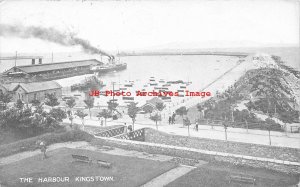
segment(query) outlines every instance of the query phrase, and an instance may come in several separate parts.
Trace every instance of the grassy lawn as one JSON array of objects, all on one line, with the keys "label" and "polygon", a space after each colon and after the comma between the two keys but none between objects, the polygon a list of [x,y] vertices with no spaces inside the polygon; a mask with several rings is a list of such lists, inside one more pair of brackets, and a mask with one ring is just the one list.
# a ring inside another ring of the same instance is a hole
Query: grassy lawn
[{"label": "grassy lawn", "polygon": [[273,172],[261,169],[256,169],[241,167],[223,165],[211,164],[206,164],[196,169],[177,179],[171,183],[166,186],[169,187],[196,187],[201,186],[210,187],[229,186],[227,187],[249,186],[253,186],[252,184],[233,182],[229,183],[228,177],[232,174],[237,174],[248,175],[253,176],[256,180],[256,185],[254,186],[261,187],[265,187],[270,186],[274,187],[285,186],[291,186],[297,184],[298,176],[291,176],[275,172]]},{"label": "grassy lawn", "polygon": [[29,138],[30,136],[25,134],[24,132],[22,133],[23,132],[18,132],[11,130],[5,130],[1,129],[0,132],[0,145],[2,145],[18,141],[19,140]]},{"label": "grassy lawn", "polygon": [[[119,156],[111,155],[87,150],[63,148],[48,152],[49,158],[42,160],[42,155],[38,155],[15,163],[3,166],[0,169],[0,180],[4,185],[11,186],[26,186],[18,181],[20,177],[33,177],[33,183],[27,186],[78,186],[78,187],[87,186],[109,186],[116,187],[123,186],[130,187],[139,186],[147,182],[153,178],[177,166],[173,163],[167,162],[162,162],[136,158],[132,157]],[[53,176],[70,177],[70,183],[37,183],[39,177],[55,177]],[[99,182],[75,182],[75,177],[90,177],[92,176],[98,176],[113,177],[113,181]],[[74,162],[70,154],[75,154],[84,155],[92,158],[93,162],[91,165],[86,163]],[[112,163],[112,168],[108,169],[102,167],[98,167],[95,163],[96,159],[104,160]]]}]

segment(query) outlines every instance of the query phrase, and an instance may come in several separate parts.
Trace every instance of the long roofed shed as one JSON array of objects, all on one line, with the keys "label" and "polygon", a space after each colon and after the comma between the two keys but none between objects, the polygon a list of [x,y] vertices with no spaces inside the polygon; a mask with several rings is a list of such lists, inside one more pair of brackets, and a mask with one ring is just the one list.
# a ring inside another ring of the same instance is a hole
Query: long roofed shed
[{"label": "long roofed shed", "polygon": [[15,72],[16,68],[17,69],[25,73],[30,73],[45,72],[54,70],[58,70],[72,68],[88,66],[93,65],[98,65],[103,63],[95,59],[88,59],[90,60],[85,60],[71,61],[65,62],[49,63],[32,65],[18,66],[13,67],[10,69],[6,71],[6,73],[11,72]]}]

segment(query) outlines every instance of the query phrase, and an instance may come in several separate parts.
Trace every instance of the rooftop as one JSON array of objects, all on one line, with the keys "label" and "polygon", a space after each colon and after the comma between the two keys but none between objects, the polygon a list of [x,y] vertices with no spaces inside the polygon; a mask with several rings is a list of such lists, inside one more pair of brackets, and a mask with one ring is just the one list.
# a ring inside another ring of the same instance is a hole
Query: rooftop
[{"label": "rooftop", "polygon": [[25,83],[21,83],[17,84],[13,90],[15,91],[19,86],[23,88],[27,93],[37,92],[40,91],[56,89],[60,89],[63,87],[56,82],[54,81],[46,81],[44,82],[37,82]]},{"label": "rooftop", "polygon": [[14,68],[16,68],[22,71],[27,73],[42,72],[46,71],[57,70],[61,69],[78,67],[82,66],[97,65],[101,63],[101,62],[95,59],[89,59],[87,60],[71,61],[63,62],[49,63],[32,65],[18,66],[16,66],[6,71],[7,72],[11,72],[10,70]]}]

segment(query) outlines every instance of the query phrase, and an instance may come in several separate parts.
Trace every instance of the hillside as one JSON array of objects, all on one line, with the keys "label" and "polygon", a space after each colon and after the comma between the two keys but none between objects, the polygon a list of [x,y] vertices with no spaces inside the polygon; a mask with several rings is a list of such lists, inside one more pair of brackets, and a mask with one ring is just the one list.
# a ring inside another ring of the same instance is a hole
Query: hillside
[{"label": "hillside", "polygon": [[299,86],[300,82],[299,76],[300,72],[285,64],[279,57],[266,55],[258,55],[253,57],[253,64],[256,69],[250,69],[231,86],[222,93],[217,93],[216,96],[208,100],[201,105],[204,109],[205,118],[215,120],[228,121],[230,126],[238,126],[245,127],[245,122],[251,128],[267,129],[271,128],[274,130],[281,130],[283,125],[286,123],[293,123],[299,121],[299,114],[300,92]]}]

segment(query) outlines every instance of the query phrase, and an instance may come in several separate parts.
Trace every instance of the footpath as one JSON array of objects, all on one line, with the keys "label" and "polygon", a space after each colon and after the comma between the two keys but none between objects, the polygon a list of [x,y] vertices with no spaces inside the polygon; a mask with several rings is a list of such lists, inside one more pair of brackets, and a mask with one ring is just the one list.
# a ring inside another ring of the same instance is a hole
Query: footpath
[{"label": "footpath", "polygon": [[[224,128],[220,126],[216,126],[212,127],[208,125],[199,125],[199,130],[197,131],[194,130],[193,126],[190,127],[190,132],[188,135],[188,128],[183,126],[182,124],[176,124],[170,125],[166,123],[166,119],[162,119],[164,120],[157,126],[159,131],[174,135],[187,136],[220,140],[225,140],[225,133]],[[250,129],[248,130],[240,128],[230,128],[230,126],[227,130],[227,140],[237,142],[250,143],[262,145],[269,145],[269,136],[268,131]],[[294,148],[300,148],[300,134],[271,131],[271,145],[276,146]],[[143,128],[151,128],[156,129],[156,123],[139,115],[134,126],[135,130]],[[113,121],[107,121],[107,126],[116,125],[132,125],[132,120],[127,116],[123,116],[123,118]],[[99,120],[96,118],[91,118],[87,117],[84,121],[85,126],[101,127]],[[82,120],[78,118],[74,118],[74,123],[78,124],[82,124]],[[64,120],[65,123],[70,123],[70,120]]]}]

